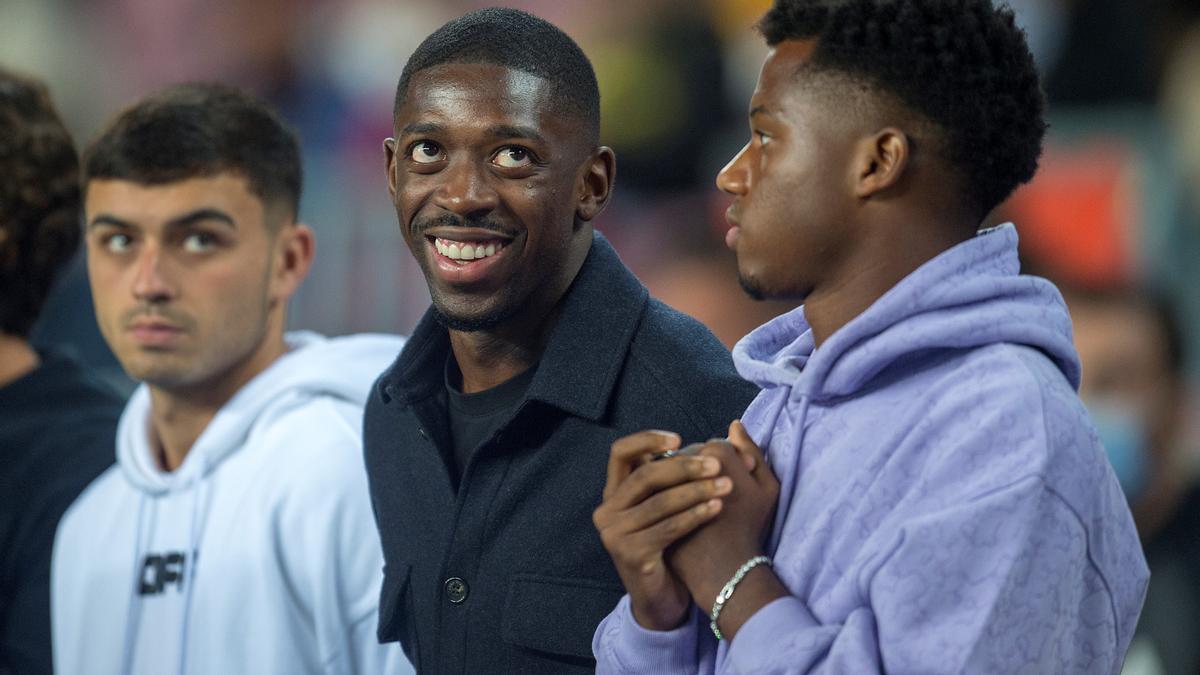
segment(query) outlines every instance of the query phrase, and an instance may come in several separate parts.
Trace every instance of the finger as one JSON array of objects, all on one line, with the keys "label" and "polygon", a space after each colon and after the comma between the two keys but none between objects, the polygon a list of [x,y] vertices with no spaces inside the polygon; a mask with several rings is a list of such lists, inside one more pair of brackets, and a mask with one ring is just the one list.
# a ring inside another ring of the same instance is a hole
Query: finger
[{"label": "finger", "polygon": [[657,493],[682,484],[701,479],[714,478],[721,473],[721,462],[717,459],[699,456],[677,458],[666,461],[648,463],[636,469],[623,481],[615,487],[605,499],[605,504],[615,511],[620,512],[639,504]]},{"label": "finger", "polygon": [[711,499],[662,520],[652,526],[632,535],[631,539],[643,550],[656,552],[660,555],[670,546],[714,518],[721,512],[724,503],[719,499]]},{"label": "finger", "polygon": [[740,420],[734,420],[729,426],[729,440],[742,458],[748,470],[754,475],[757,468],[765,465],[765,459],[761,450],[751,438],[744,426]]},{"label": "finger", "polygon": [[725,472],[728,473],[733,467],[745,464],[740,458],[740,454],[732,443],[725,439],[718,438],[707,441],[701,449],[699,454],[716,458],[721,461]]},{"label": "finger", "polygon": [[612,444],[607,471],[607,479],[604,491],[604,499],[608,499],[619,484],[623,482],[637,466],[643,463],[642,458],[649,454],[678,448],[681,442],[679,435],[672,432],[653,430],[647,430],[620,438]]},{"label": "finger", "polygon": [[659,492],[620,514],[618,526],[628,532],[634,532],[648,528],[663,520],[715,498],[720,498],[731,493],[733,485],[732,480],[726,476],[720,476],[715,478],[691,481]]}]

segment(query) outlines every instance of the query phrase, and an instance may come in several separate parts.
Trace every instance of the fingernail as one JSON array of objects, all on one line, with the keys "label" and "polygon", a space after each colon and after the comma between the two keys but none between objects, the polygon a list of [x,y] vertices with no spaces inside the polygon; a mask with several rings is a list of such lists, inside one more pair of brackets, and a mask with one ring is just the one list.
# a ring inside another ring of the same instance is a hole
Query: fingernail
[{"label": "fingernail", "polygon": [[720,463],[716,458],[706,457],[702,461],[702,468],[705,474],[712,474],[718,472],[720,468]]},{"label": "fingernail", "polygon": [[732,480],[727,477],[721,477],[715,480],[715,487],[718,492],[724,493],[732,488]]}]

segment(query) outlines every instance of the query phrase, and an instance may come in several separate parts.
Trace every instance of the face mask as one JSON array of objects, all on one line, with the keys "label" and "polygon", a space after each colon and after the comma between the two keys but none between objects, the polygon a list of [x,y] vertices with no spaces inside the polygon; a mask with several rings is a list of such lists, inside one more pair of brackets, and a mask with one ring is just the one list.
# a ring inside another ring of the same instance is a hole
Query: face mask
[{"label": "face mask", "polygon": [[1144,425],[1138,414],[1127,406],[1115,402],[1091,400],[1085,404],[1091,416],[1101,442],[1127,499],[1132,503],[1142,496],[1148,476],[1148,451]]}]

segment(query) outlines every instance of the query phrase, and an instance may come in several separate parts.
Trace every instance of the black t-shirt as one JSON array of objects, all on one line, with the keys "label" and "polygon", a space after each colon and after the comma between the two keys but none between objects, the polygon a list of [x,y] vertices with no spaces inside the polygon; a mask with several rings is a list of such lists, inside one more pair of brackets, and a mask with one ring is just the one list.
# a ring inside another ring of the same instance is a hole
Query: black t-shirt
[{"label": "black t-shirt", "polygon": [[115,429],[124,404],[120,396],[72,360],[43,354],[41,366],[0,389],[0,673],[51,673],[49,598],[51,548],[60,516],[87,485],[115,461]]},{"label": "black t-shirt", "polygon": [[490,389],[478,393],[466,394],[462,392],[462,375],[451,351],[446,361],[445,374],[445,385],[447,396],[447,416],[449,435],[453,452],[456,478],[460,479],[473,452],[496,432],[500,426],[514,415],[534,377],[536,366],[531,367],[520,374]]}]

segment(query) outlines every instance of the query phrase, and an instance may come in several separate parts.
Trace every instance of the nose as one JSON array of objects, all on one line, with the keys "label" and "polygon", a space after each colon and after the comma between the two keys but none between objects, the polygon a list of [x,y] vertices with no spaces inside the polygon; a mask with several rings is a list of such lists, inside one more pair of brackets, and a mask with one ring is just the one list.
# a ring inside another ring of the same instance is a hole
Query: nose
[{"label": "nose", "polygon": [[435,205],[465,218],[484,215],[497,208],[499,199],[498,194],[489,181],[486,170],[469,161],[459,161],[446,168],[442,173],[444,180],[435,193]]},{"label": "nose", "polygon": [[155,244],[148,244],[142,248],[136,261],[132,291],[135,297],[141,301],[151,303],[160,303],[172,299],[176,294],[175,288],[169,281],[164,269],[164,261],[161,249]]},{"label": "nose", "polygon": [[750,144],[748,142],[729,162],[718,174],[716,181],[717,187],[724,192],[737,196],[741,196],[746,194],[750,186],[749,176],[745,166]]}]

